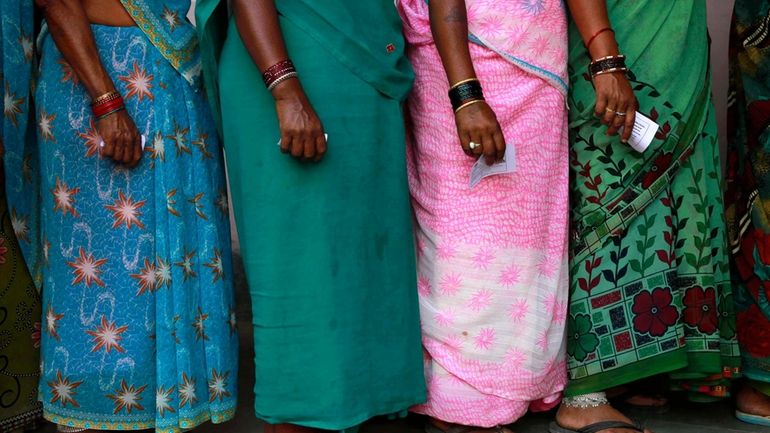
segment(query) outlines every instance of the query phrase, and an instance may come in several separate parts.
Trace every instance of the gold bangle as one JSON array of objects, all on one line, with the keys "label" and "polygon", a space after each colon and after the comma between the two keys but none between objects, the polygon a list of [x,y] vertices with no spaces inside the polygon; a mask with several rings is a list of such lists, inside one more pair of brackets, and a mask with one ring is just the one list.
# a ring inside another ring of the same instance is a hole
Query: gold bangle
[{"label": "gold bangle", "polygon": [[471,78],[463,80],[462,80],[456,83],[450,87],[450,91],[461,85],[465,83],[471,82],[473,81],[478,82],[480,81],[476,78]]},{"label": "gold bangle", "polygon": [[483,99],[475,99],[464,103],[457,108],[454,112],[457,113],[461,110],[467,107],[476,103],[482,102],[486,101]]},{"label": "gold bangle", "polygon": [[613,68],[596,72],[592,76],[592,78],[600,75],[617,72],[624,72],[624,73],[629,71],[629,69],[625,67],[620,67],[622,68]]},{"label": "gold bangle", "polygon": [[120,93],[119,93],[115,91],[111,91],[104,94],[96,98],[92,101],[92,105],[94,105],[102,103],[111,101],[117,99],[121,97]]}]

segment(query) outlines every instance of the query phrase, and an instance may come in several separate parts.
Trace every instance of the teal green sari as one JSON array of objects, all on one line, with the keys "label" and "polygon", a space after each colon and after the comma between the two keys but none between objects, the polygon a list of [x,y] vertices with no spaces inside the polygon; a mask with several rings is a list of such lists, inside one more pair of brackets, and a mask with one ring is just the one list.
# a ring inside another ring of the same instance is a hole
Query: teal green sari
[{"label": "teal green sari", "polygon": [[255,410],[258,417],[270,423],[288,423],[329,430],[350,430],[373,416],[399,413],[425,400],[411,212],[406,177],[405,136],[401,104],[412,84],[412,70],[405,59],[399,18],[391,0],[321,1],[278,0],[279,21],[290,58],[298,70],[303,87],[328,134],[329,151],[319,164],[303,163],[281,153],[276,144],[280,135],[273,99],[242,42],[234,21],[228,19],[223,0],[202,0],[197,11],[208,91],[220,108],[232,198],[244,265],[252,300],[256,373]]}]

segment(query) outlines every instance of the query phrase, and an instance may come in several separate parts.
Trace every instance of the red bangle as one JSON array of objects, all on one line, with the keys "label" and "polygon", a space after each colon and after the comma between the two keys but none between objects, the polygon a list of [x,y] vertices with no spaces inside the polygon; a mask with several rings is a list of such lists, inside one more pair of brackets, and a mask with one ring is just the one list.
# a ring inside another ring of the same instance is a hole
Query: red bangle
[{"label": "red bangle", "polygon": [[603,33],[608,31],[613,33],[614,34],[615,33],[613,29],[609,27],[605,27],[596,32],[588,41],[585,45],[586,49],[590,49],[591,44],[592,44],[597,37]]},{"label": "red bangle", "polygon": [[124,106],[124,102],[121,96],[115,99],[111,100],[92,105],[92,110],[94,117],[98,118],[103,116]]},{"label": "red bangle", "polygon": [[296,76],[296,70],[291,60],[287,59],[279,62],[272,66],[266,69],[262,74],[265,85],[270,89],[272,85],[285,76],[290,74],[294,74],[291,76]]}]

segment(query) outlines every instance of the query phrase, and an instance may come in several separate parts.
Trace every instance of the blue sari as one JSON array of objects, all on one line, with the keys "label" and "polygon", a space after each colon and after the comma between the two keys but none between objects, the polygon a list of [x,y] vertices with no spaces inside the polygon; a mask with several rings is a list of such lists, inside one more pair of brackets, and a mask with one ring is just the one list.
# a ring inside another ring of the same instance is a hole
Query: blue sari
[{"label": "blue sari", "polygon": [[[91,26],[100,59],[126,102],[126,109],[148,144],[139,166],[129,170],[99,155],[99,136],[87,93],[49,35],[41,36],[41,73],[36,93],[39,146],[42,164],[42,233],[45,250],[41,395],[45,418],[60,425],[101,430],[130,430],[153,429],[158,432],[174,432],[191,429],[208,420],[223,422],[235,415],[237,390],[237,353],[227,200],[222,154],[208,106],[194,78],[196,53],[192,27],[184,18],[189,1],[142,1],[123,2],[138,23],[136,27]],[[175,57],[173,48],[190,49],[188,57]]]}]

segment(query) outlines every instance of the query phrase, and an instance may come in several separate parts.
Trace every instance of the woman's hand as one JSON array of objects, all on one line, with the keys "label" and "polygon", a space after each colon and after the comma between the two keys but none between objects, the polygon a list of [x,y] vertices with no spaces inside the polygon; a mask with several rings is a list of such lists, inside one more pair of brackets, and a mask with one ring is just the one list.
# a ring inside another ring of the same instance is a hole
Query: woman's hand
[{"label": "woman's hand", "polygon": [[294,157],[301,160],[319,162],[327,152],[327,145],[322,124],[301,87],[297,79],[289,79],[279,84],[273,91],[281,135],[280,148],[283,153],[289,153]]},{"label": "woman's hand", "polygon": [[[468,156],[479,156],[483,154],[488,165],[492,164],[497,161],[501,161],[504,157],[506,145],[502,131],[495,114],[486,102],[482,101],[470,105],[455,113],[455,119],[462,148]],[[471,142],[478,144],[473,150],[470,146]]]},{"label": "woman's hand", "polygon": [[125,110],[121,110],[106,117],[98,121],[97,125],[97,129],[104,142],[104,146],[101,150],[101,154],[112,159],[116,162],[125,165],[128,169],[137,166],[142,157],[141,136],[135,125],[133,120]]},{"label": "woman's hand", "polygon": [[607,135],[613,136],[618,134],[619,129],[623,127],[621,142],[627,142],[631,135],[635,121],[635,114],[638,107],[638,103],[628,79],[623,73],[616,72],[597,75],[593,79],[596,96],[595,115],[601,118],[601,122],[608,126]]}]

